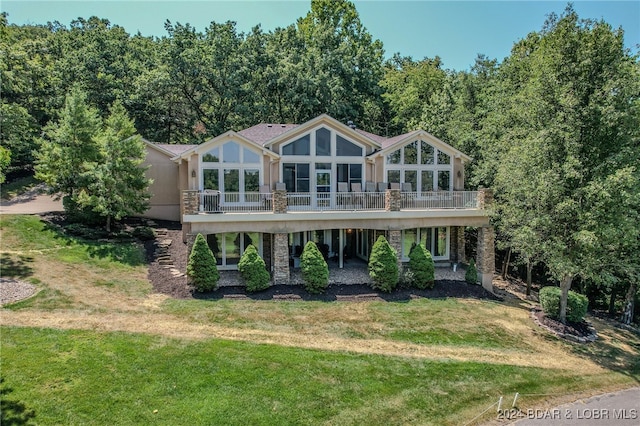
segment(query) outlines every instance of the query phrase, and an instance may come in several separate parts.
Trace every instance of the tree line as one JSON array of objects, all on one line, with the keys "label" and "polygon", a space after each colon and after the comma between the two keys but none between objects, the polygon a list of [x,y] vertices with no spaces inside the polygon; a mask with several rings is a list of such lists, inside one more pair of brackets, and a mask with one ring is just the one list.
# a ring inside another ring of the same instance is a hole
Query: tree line
[{"label": "tree line", "polygon": [[479,54],[470,70],[458,71],[447,70],[439,57],[416,59],[396,54],[385,61],[383,45],[366,30],[353,3],[343,0],[312,0],[310,12],[287,27],[265,32],[258,25],[246,34],[238,31],[234,22],[212,23],[202,31],[187,24],[165,22],[166,35],[160,38],[129,34],[122,28],[97,17],[75,19],[68,27],[59,23],[15,26],[4,13],[0,18],[0,70],[2,81],[0,161],[9,173],[31,168],[54,138],[50,125],[59,123],[68,93],[78,90],[101,120],[109,118],[115,105],[133,121],[138,134],[152,141],[170,143],[198,143],[230,129],[238,130],[261,122],[300,123],[325,112],[341,121],[351,120],[364,130],[390,137],[420,127],[474,158],[466,172],[466,184],[471,190],[483,185],[494,189],[495,200],[492,216],[501,249],[509,250],[528,272],[542,264],[550,280],[561,284],[564,296],[572,286],[589,295],[593,303],[607,305],[613,311],[630,307],[638,292],[640,233],[640,179],[640,69],[638,54],[624,48],[624,33],[603,21],[580,19],[570,4],[560,16],[551,13],[541,29],[522,36],[502,63]]}]

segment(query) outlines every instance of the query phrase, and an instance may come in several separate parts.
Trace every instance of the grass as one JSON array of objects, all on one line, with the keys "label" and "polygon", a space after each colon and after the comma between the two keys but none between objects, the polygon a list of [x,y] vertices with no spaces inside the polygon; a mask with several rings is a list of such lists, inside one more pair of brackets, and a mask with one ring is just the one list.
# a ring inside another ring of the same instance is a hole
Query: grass
[{"label": "grass", "polygon": [[[175,300],[151,293],[141,246],[129,243],[88,241],[71,237],[31,216],[0,216],[1,274],[29,281],[41,289],[36,297],[2,308],[2,423],[67,424],[390,424],[463,424],[473,420],[501,396],[509,398],[519,391],[522,409],[640,384],[640,336],[594,319],[601,338],[593,344],[579,345],[563,342],[532,324],[527,306],[475,300],[445,299],[439,300],[419,299],[406,302],[300,302],[237,300]],[[489,412],[478,420],[491,420]]]},{"label": "grass", "polygon": [[567,371],[494,365],[472,362],[441,362],[429,360],[320,351],[210,339],[197,343],[135,334],[39,329],[5,328],[2,334],[5,383],[14,390],[7,398],[20,401],[33,413],[33,420],[39,424],[255,424],[272,425],[295,424],[457,424],[468,407],[481,408],[497,400],[498,396],[506,392],[537,393],[560,389],[571,391],[593,385],[594,377],[575,377]]}]

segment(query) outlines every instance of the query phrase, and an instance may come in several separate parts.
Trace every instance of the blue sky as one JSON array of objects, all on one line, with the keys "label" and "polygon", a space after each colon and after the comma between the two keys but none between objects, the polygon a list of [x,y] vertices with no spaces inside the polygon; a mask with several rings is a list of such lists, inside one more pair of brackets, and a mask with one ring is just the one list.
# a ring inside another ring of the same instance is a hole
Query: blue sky
[{"label": "blue sky", "polygon": [[[548,13],[562,14],[567,1],[354,1],[363,23],[372,35],[383,42],[387,58],[396,52],[418,59],[440,55],[447,69],[466,70],[472,65],[477,54],[481,53],[500,61],[508,55],[514,42],[525,37],[530,32],[540,30]],[[1,0],[0,9],[9,14],[9,22],[13,24],[41,24],[56,20],[66,25],[78,17],[98,16],[123,27],[132,35],[139,31],[146,36],[165,36],[164,23],[167,18],[173,22],[188,23],[203,31],[211,21],[223,22],[229,20],[237,21],[238,30],[246,32],[259,23],[265,31],[292,24],[310,10],[310,0],[272,1],[247,1],[191,0],[67,1]],[[625,32],[625,46],[638,53],[640,41],[640,0],[629,1],[574,1],[574,7],[581,18],[603,19],[615,28],[622,27]]]}]

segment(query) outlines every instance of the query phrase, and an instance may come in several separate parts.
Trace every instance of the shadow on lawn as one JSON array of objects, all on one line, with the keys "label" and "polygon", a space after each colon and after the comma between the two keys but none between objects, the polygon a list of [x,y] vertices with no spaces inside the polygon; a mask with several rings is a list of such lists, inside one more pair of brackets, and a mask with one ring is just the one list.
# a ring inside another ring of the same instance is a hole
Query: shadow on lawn
[{"label": "shadow on lawn", "polygon": [[595,342],[584,344],[572,344],[572,351],[589,359],[602,367],[625,375],[633,379],[636,383],[640,383],[640,335],[637,331],[635,332],[621,328],[614,321],[604,320],[591,320],[598,332],[599,337]]},{"label": "shadow on lawn", "polygon": [[100,227],[93,227],[72,223],[68,223],[63,214],[49,214],[43,218],[45,229],[54,233],[54,238],[62,243],[62,245],[69,246],[76,244],[84,245],[90,257],[103,259],[108,258],[121,263],[131,266],[138,266],[146,264],[145,255],[142,246],[135,244],[135,239],[126,233],[122,234],[109,234]]},{"label": "shadow on lawn", "polygon": [[360,284],[344,285],[335,284],[328,287],[325,293],[319,294],[308,293],[303,286],[295,285],[274,285],[263,291],[252,293],[247,293],[245,287],[239,286],[222,287],[213,292],[205,293],[194,293],[193,297],[197,299],[210,300],[230,299],[251,300],[309,301],[331,302],[336,301],[364,301],[373,300],[391,302],[407,302],[414,299],[423,298],[472,298],[492,300],[500,300],[479,286],[457,281],[438,280],[434,288],[429,290],[409,289],[397,289],[389,294],[375,290],[368,286]]},{"label": "shadow on lawn", "polygon": [[28,409],[26,405],[22,402],[14,400],[8,398],[8,395],[14,390],[4,384],[4,378],[0,378],[0,405],[2,409],[0,411],[0,424],[4,425],[25,425],[30,423],[30,420],[36,417],[35,411],[32,409]]},{"label": "shadow on lawn", "polygon": [[26,278],[33,275],[33,268],[29,264],[33,262],[33,257],[18,254],[17,259],[8,254],[2,254],[0,257],[0,268],[3,277],[18,278]]}]

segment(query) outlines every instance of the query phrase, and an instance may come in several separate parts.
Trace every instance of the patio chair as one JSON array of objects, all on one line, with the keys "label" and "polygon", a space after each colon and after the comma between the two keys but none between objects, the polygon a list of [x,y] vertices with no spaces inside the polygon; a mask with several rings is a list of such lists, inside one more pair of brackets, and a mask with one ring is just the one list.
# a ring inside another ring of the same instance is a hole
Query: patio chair
[{"label": "patio chair", "polygon": [[388,188],[388,183],[384,182],[378,182],[376,185],[377,188],[377,192],[381,192],[385,193]]},{"label": "patio chair", "polygon": [[415,207],[415,194],[412,190],[412,184],[409,182],[404,182],[401,186],[402,197],[403,207],[408,208]]},{"label": "patio chair", "polygon": [[394,182],[390,183],[390,189],[394,189],[399,190],[401,189],[400,183],[398,182]]},{"label": "patio chair", "polygon": [[337,196],[338,204],[341,205],[348,205],[351,199],[351,195],[349,194],[348,183],[346,182],[338,182],[338,192]]},{"label": "patio chair", "polygon": [[352,183],[351,185],[352,199],[354,205],[357,206],[363,207],[364,205],[364,198],[362,188],[362,184],[360,183]]}]

